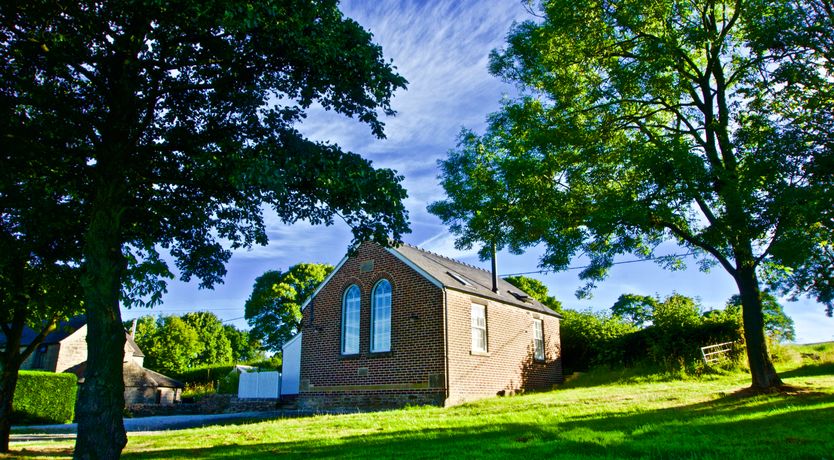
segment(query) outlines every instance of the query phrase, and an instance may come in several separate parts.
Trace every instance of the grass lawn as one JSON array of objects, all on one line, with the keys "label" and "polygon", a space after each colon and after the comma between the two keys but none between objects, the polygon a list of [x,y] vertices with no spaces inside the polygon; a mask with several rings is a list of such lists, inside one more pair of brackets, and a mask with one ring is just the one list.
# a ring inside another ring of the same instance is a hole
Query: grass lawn
[{"label": "grass lawn", "polygon": [[[748,395],[749,376],[738,374],[686,380],[666,381],[658,377],[608,376],[609,384],[598,375],[580,378],[562,388],[548,392],[492,399],[451,408],[415,408],[386,412],[278,420],[251,424],[186,430],[161,434],[131,435],[122,458],[271,458],[277,455],[293,458],[374,458],[385,457],[430,458],[447,457],[460,458],[544,456],[548,458],[603,458],[830,459],[834,459],[834,344],[826,344],[796,360],[794,364],[780,369],[784,382],[794,388],[783,393]],[[12,457],[59,458],[71,456],[72,442],[62,441],[51,443],[14,443]],[[797,348],[788,351],[798,356]]]}]

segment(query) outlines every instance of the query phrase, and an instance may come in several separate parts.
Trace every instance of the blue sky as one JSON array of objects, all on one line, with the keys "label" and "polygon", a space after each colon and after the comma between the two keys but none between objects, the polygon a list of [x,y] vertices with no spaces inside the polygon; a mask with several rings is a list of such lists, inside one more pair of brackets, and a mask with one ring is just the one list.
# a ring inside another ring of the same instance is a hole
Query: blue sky
[{"label": "blue sky", "polygon": [[[315,108],[299,130],[312,139],[332,142],[372,160],[375,166],[396,169],[403,177],[412,232],[404,238],[407,243],[486,268],[489,263],[479,261],[474,250],[465,253],[454,249],[452,239],[444,225],[426,211],[426,204],[444,197],[437,180],[437,163],[453,146],[462,127],[482,131],[486,115],[498,109],[501,98],[513,94],[513,88],[487,73],[488,53],[501,45],[512,23],[532,18],[521,1],[495,0],[382,1],[356,0],[342,2],[341,10],[373,33],[375,40],[409,83],[407,90],[396,93],[392,104],[398,115],[385,119],[387,139],[376,140],[364,124]],[[197,283],[171,282],[162,307],[122,311],[125,319],[147,314],[178,314],[198,310],[211,310],[224,320],[244,328],[243,307],[256,277],[271,269],[283,270],[299,262],[337,263],[344,254],[352,235],[344,224],[314,228],[305,224],[285,226],[268,214],[270,245],[236,252],[229,263],[225,283],[212,290],[197,290]],[[720,267],[707,274],[700,272],[693,262],[688,270],[668,272],[650,262],[616,265],[607,280],[601,283],[590,300],[577,300],[573,293],[583,284],[574,269],[558,274],[535,274],[567,308],[609,308],[621,293],[665,296],[675,292],[700,299],[705,308],[721,307],[736,290],[731,278]],[[795,320],[799,343],[834,340],[834,319],[825,317],[822,305],[806,300],[784,304],[789,315]],[[538,270],[538,251],[535,247],[522,256],[499,254],[499,273],[507,274]],[[671,243],[657,254],[683,252]],[[574,266],[583,266],[583,260],[576,260]],[[635,259],[623,256],[622,262]]]}]

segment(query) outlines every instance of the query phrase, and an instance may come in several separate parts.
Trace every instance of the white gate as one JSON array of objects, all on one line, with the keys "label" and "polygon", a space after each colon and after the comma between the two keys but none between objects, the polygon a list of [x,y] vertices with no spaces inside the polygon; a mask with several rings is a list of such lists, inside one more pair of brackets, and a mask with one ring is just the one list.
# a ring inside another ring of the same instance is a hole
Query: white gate
[{"label": "white gate", "polygon": [[243,399],[248,398],[277,399],[280,394],[281,377],[279,372],[243,372],[240,376],[238,398]]}]

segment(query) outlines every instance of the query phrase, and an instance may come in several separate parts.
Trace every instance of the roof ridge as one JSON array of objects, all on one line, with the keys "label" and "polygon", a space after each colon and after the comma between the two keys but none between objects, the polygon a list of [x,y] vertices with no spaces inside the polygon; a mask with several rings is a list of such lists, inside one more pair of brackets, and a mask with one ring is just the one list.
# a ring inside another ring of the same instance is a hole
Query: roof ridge
[{"label": "roof ridge", "polygon": [[402,243],[424,253],[430,254],[443,259],[474,269],[486,272],[491,273],[490,271],[485,269],[447,256],[427,250],[418,246],[407,243]]}]

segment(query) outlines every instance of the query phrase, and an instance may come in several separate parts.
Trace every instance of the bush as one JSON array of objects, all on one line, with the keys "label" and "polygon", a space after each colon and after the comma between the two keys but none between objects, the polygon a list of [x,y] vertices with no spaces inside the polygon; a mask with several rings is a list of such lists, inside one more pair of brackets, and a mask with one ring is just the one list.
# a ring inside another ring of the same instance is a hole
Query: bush
[{"label": "bush", "polygon": [[73,420],[77,391],[77,376],[68,373],[58,374],[49,372],[31,371],[20,371],[13,401],[14,409],[11,418],[13,424],[69,423]]},{"label": "bush", "polygon": [[216,393],[223,394],[230,394],[237,395],[239,386],[240,374],[237,372],[232,372],[225,377],[219,381],[219,385]]},{"label": "bush", "polygon": [[226,377],[234,368],[235,364],[216,364],[212,365],[207,365],[193,368],[180,372],[171,373],[169,376],[186,384],[206,384],[216,382]]}]

